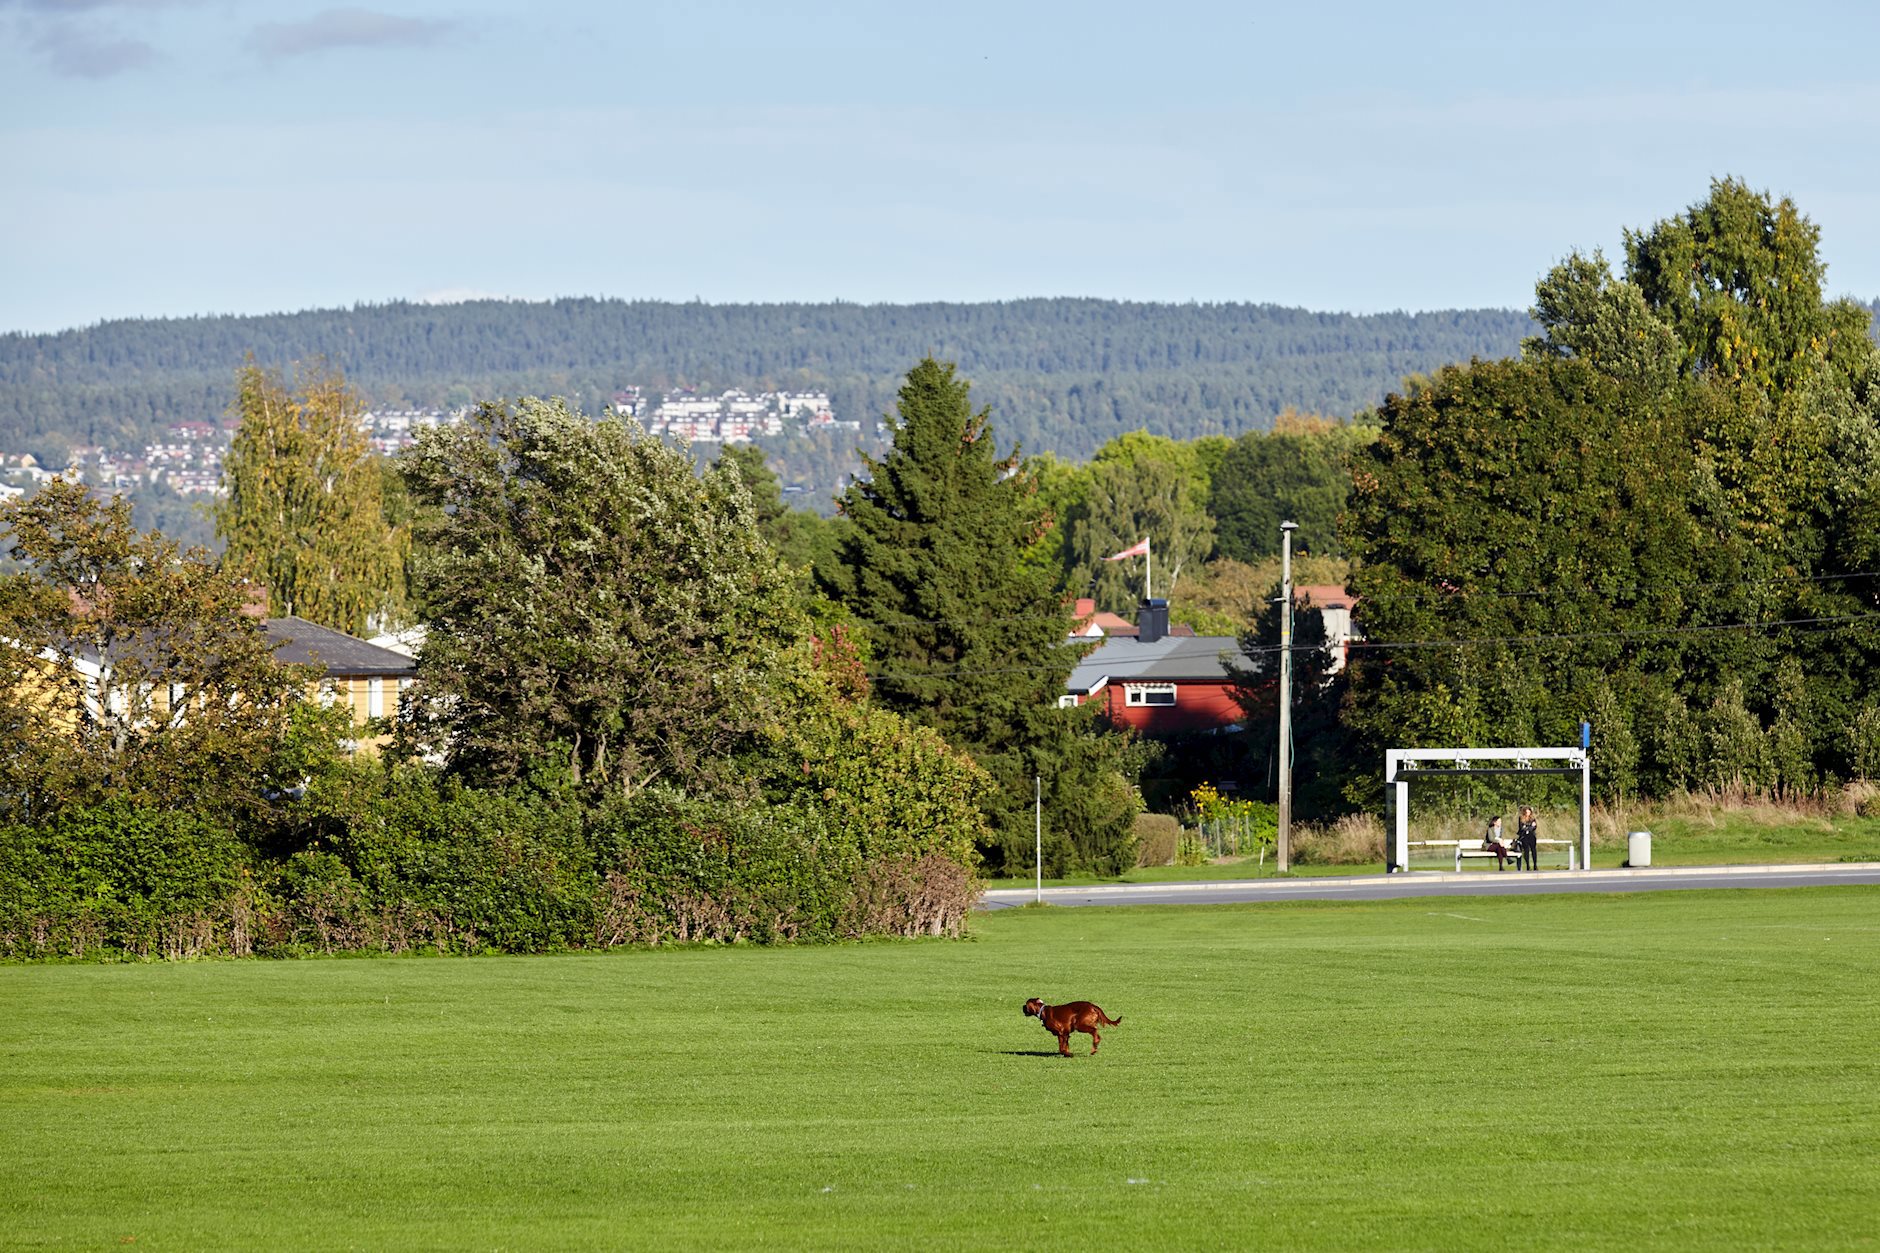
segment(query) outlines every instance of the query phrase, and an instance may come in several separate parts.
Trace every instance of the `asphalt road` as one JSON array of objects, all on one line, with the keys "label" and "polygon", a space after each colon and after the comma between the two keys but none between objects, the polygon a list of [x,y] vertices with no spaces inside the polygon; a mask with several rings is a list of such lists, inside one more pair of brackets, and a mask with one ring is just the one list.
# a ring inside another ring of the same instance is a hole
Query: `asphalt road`
[{"label": "asphalt road", "polygon": [[[1569,892],[1626,892],[1721,888],[1780,888],[1847,884],[1880,885],[1880,862],[1807,866],[1747,866],[1536,872],[1419,872],[1347,878],[1312,877],[1277,880],[1139,884],[1045,888],[1044,902],[1061,906],[1161,904],[1209,904],[1296,900],[1365,900],[1413,897],[1547,894]],[[1022,906],[1036,899],[1033,889],[1003,889],[986,892],[981,907],[990,910]]]}]

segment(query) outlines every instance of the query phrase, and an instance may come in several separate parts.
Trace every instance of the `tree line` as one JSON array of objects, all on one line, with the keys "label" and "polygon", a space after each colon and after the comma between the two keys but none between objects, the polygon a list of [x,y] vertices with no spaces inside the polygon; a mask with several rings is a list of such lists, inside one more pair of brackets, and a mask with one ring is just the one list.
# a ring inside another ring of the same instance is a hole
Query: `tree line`
[{"label": "tree line", "polygon": [[[1318,805],[1379,805],[1384,747],[1577,744],[1582,720],[1592,724],[1595,789],[1604,800],[1702,790],[1800,795],[1850,779],[1880,777],[1880,366],[1865,305],[1824,296],[1818,230],[1794,204],[1725,178],[1686,211],[1627,234],[1619,268],[1598,254],[1572,254],[1537,283],[1534,335],[1519,356],[1446,367],[1390,396],[1377,411],[1376,437],[1355,452],[1341,530],[1365,639],[1338,680],[1306,684],[1300,745],[1306,783]],[[1249,635],[1251,646],[1271,649],[1277,633],[1271,620]]]},{"label": "tree line", "polygon": [[[1068,527],[1053,510],[1082,497],[1083,470],[1018,454],[952,366],[927,358],[910,370],[896,399],[892,444],[845,493],[839,520],[787,509],[758,449],[730,449],[701,474],[685,454],[625,422],[538,398],[482,406],[464,426],[430,429],[394,464],[372,457],[354,421],[359,400],[323,362],[286,374],[249,364],[236,377],[240,427],[225,466],[228,494],[216,510],[220,555],[135,529],[126,504],[60,481],[0,511],[16,573],[0,576],[0,716],[12,747],[0,760],[0,950],[13,955],[584,947],[617,943],[957,932],[978,876],[1034,865],[1028,805],[1034,779],[1048,780],[1047,871],[1132,865],[1144,756],[1126,735],[1056,701],[1076,658],[1061,554],[1084,525],[1136,525],[1089,501]],[[425,628],[415,676],[381,754],[347,757],[350,721],[315,697],[318,674],[276,665],[249,604],[259,590],[272,616],[295,614],[354,633],[408,621]],[[1113,449],[1104,480],[1168,474],[1164,458],[1194,462],[1191,447],[1143,435]]]},{"label": "tree line", "polygon": [[[402,303],[268,316],[122,320],[54,334],[0,336],[0,444],[56,460],[74,443],[135,447],[173,421],[220,416],[235,398],[229,380],[247,357],[278,364],[324,359],[344,373],[367,405],[457,407],[524,395],[558,395],[596,413],[620,385],[827,389],[840,415],[871,423],[892,410],[903,372],[925,354],[956,363],[999,416],[1004,435],[1028,449],[1083,460],[1111,437],[1139,429],[1181,439],[1261,428],[1286,407],[1345,415],[1373,405],[1401,376],[1452,361],[1508,353],[1532,328],[1524,314],[1495,310],[1353,316],[1248,304],[1153,304],[1075,299],[897,306],[844,304],[718,305],[573,299],[544,303],[482,301],[444,307]],[[804,461],[804,471],[822,502],[842,484],[839,473]],[[844,447],[840,469],[854,468],[854,447]]]},{"label": "tree line", "polygon": [[[222,557],[134,530],[127,507],[61,481],[0,510],[0,523],[22,572],[0,577],[0,906],[0,953],[31,957],[101,951],[147,956],[352,949],[527,950],[657,942],[822,939],[871,934],[957,934],[972,896],[991,782],[972,756],[869,697],[841,625],[817,626],[796,581],[758,531],[735,467],[697,474],[686,456],[614,419],[591,420],[552,400],[484,407],[470,425],[430,433],[399,470],[400,505],[363,451],[348,445],[348,400],[325,371],[302,374],[297,398],[278,377],[253,369],[241,384],[258,420],[232,451]],[[402,586],[427,633],[416,676],[382,753],[347,757],[350,717],[316,698],[317,673],[276,665],[259,621],[242,612],[262,571],[270,604],[347,624],[390,603],[391,509],[409,508],[413,540]]]}]

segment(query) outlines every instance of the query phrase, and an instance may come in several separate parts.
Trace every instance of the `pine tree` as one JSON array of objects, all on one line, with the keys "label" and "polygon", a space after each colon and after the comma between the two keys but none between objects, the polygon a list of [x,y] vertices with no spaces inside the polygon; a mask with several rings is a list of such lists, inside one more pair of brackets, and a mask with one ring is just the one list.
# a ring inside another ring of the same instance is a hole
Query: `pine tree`
[{"label": "pine tree", "polygon": [[1071,624],[1067,605],[1052,592],[1051,572],[1023,559],[1048,524],[1031,476],[1021,468],[1017,452],[998,454],[988,409],[973,410],[967,382],[949,365],[928,358],[911,370],[900,392],[893,447],[882,459],[865,459],[866,477],[850,485],[840,503],[851,525],[823,582],[865,624],[874,661],[873,692],[877,702],[941,733],[948,741],[972,753],[1000,785],[984,804],[995,836],[985,851],[996,866],[1030,863],[1032,776],[1043,775],[1062,800],[1053,813],[1076,813],[1080,830],[1068,833],[1078,861],[1107,864],[1121,857],[1136,804],[1109,751],[1093,751],[1083,715],[1056,708],[1076,655],[1065,643]]},{"label": "pine tree", "polygon": [[401,605],[405,537],[386,522],[381,472],[358,420],[359,404],[339,373],[318,362],[301,370],[299,397],[291,395],[281,375],[251,363],[238,371],[238,395],[232,411],[241,421],[223,470],[227,494],[215,510],[216,531],[227,544],[227,559],[265,584],[271,615],[294,615],[358,635]]}]

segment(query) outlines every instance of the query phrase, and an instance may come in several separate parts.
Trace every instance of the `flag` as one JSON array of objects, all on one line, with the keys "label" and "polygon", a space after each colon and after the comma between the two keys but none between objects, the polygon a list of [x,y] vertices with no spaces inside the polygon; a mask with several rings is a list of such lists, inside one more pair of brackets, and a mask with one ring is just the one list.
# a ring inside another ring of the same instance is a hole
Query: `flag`
[{"label": "flag", "polygon": [[1140,556],[1146,556],[1150,550],[1150,540],[1146,537],[1136,544],[1104,559],[1105,561],[1112,562]]}]

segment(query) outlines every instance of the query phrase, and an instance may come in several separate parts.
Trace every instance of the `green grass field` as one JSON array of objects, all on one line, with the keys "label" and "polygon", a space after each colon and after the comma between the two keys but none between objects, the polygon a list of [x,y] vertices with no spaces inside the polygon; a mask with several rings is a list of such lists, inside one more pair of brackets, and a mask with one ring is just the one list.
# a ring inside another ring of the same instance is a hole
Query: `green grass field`
[{"label": "green grass field", "polygon": [[[1880,1222],[1880,889],[1826,888],[1321,905],[1013,910],[975,919],[971,940],[789,949],[703,949],[534,958],[374,959],[0,967],[0,1242],[9,1247],[265,1248],[862,1247],[1872,1247]],[[1106,1033],[1101,1056],[1064,1060],[1019,1003],[1092,997],[1127,1021]]]}]

